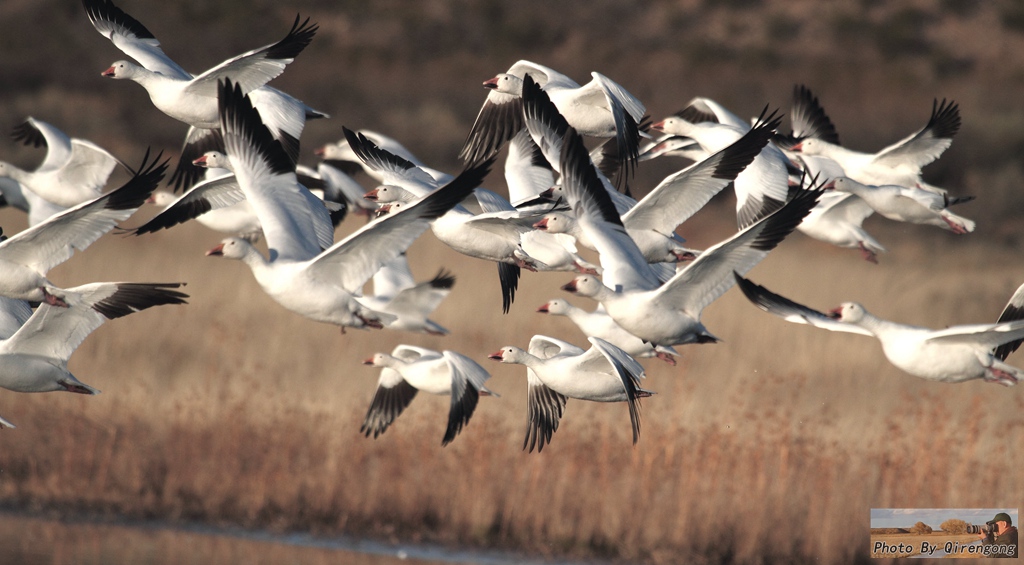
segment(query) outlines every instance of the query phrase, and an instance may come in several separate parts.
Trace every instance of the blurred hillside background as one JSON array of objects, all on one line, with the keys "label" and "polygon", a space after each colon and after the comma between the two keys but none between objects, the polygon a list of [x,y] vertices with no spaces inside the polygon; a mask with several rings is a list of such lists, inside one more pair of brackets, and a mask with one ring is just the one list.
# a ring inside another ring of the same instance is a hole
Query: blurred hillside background
[{"label": "blurred hillside background", "polygon": [[[456,154],[487,92],[479,84],[522,58],[548,65],[582,82],[597,70],[619,82],[644,101],[655,120],[681,108],[693,96],[710,96],[740,115],[756,115],[766,103],[788,112],[793,85],[806,84],[818,95],[849,148],[875,151],[924,125],[934,97],[959,101],[964,125],[950,150],[926,171],[930,180],[984,198],[969,211],[985,224],[997,223],[1007,236],[1018,231],[1002,222],[1017,222],[1024,135],[1024,4],[1011,0],[937,0],[825,2],[802,0],[567,1],[553,8],[549,2],[447,1],[208,1],[183,0],[174,2],[134,2],[122,6],[161,39],[165,52],[193,73],[246,50],[278,40],[297,12],[313,18],[321,27],[314,41],[274,84],[334,117],[310,124],[304,137],[304,162],[312,162],[312,148],[341,137],[340,126],[375,129],[397,138],[434,167],[456,169]],[[76,1],[7,0],[0,8],[3,83],[0,128],[11,127],[28,115],[49,121],[77,136],[89,138],[129,161],[147,145],[177,150],[185,127],[153,109],[142,87],[102,79],[98,74],[122,54],[93,30]],[[635,184],[640,193],[672,169],[653,166]],[[10,146],[19,164],[35,164],[38,153]]]},{"label": "blurred hillside background", "polygon": [[[445,265],[459,281],[434,318],[454,332],[446,339],[387,332],[339,332],[286,312],[262,293],[244,266],[201,256],[222,237],[190,224],[140,238],[108,236],[53,272],[58,284],[106,280],[188,281],[189,307],[156,309],[108,324],[83,343],[70,367],[102,396],[0,394],[0,413],[20,426],[0,433],[0,505],[22,509],[206,522],[257,528],[357,534],[398,541],[425,541],[653,563],[867,562],[869,508],[987,507],[1016,501],[990,500],[1002,472],[1024,469],[1022,386],[1010,389],[980,382],[946,385],[921,381],[892,368],[872,340],[798,327],[761,313],[733,290],[708,309],[704,321],[724,344],[682,347],[679,367],[645,361],[654,398],[644,399],[641,443],[631,448],[625,406],[572,402],[551,445],[541,455],[520,452],[526,409],[523,370],[486,361],[486,354],[506,344],[525,345],[533,332],[583,342],[570,322],[533,313],[569,279],[565,273],[525,274],[513,312],[503,317],[493,265],[456,255],[428,235],[416,243],[409,259],[419,279]],[[758,114],[766,103],[788,112],[794,84],[805,84],[819,96],[846,146],[874,152],[925,125],[935,97],[959,102],[964,125],[948,151],[924,172],[930,182],[979,198],[956,211],[978,221],[978,232],[965,236],[870,218],[866,225],[890,250],[877,265],[796,234],[750,274],[753,281],[819,309],[855,298],[883,317],[934,327],[992,320],[1022,279],[1024,158],[1024,6],[1015,1],[945,0],[826,2],[803,0],[487,2],[483,1],[116,1],[160,38],[167,54],[193,73],[281,37],[298,12],[321,25],[315,40],[273,84],[333,116],[306,126],[302,162],[314,164],[313,149],[341,137],[341,126],[373,129],[396,138],[439,170],[458,170],[456,155],[487,93],[480,84],[522,58],[548,65],[582,82],[598,70],[639,96],[655,120],[679,109],[693,96],[711,96],[741,116]],[[0,6],[0,132],[32,115],[109,149],[130,164],[137,164],[148,145],[176,154],[186,128],[154,109],[140,86],[99,76],[121,53],[91,27],[79,1],[6,0]],[[468,428],[446,449],[438,447],[447,399],[419,397],[385,435],[373,441],[357,433],[378,373],[358,361],[400,343],[456,349],[486,364],[502,397],[482,400]],[[736,231],[730,195],[681,230],[702,249]],[[665,159],[642,165],[632,186],[641,194],[683,162]],[[0,158],[32,168],[43,152],[0,138]],[[25,219],[7,210],[0,223],[11,234]],[[501,191],[500,167],[484,186]],[[349,218],[340,234],[362,224]]]}]

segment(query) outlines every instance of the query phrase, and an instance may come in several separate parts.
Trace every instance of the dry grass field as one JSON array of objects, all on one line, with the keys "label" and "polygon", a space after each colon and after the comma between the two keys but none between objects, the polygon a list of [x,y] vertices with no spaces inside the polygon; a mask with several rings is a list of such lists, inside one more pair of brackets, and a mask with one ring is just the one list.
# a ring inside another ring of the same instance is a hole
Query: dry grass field
[{"label": "dry grass field", "polygon": [[[626,406],[570,402],[553,443],[540,454],[521,452],[526,410],[524,370],[488,361],[485,356],[505,344],[524,346],[536,332],[583,343],[569,320],[534,313],[570,276],[525,273],[512,313],[502,317],[495,266],[457,255],[426,234],[409,253],[414,274],[427,279],[442,265],[456,274],[457,286],[433,318],[454,331],[447,337],[339,330],[292,315],[263,295],[244,265],[202,256],[220,237],[194,224],[138,238],[108,235],[51,273],[58,285],[108,280],[188,282],[189,306],[156,308],[103,326],[82,344],[70,364],[81,380],[104,391],[100,396],[0,394],[0,413],[20,427],[0,432],[0,505],[11,508],[185,521],[521,550],[540,555],[597,556],[639,563],[766,563],[867,561],[869,508],[990,506],[998,470],[1024,467],[1023,390],[976,382],[951,385],[924,382],[890,367],[873,340],[793,325],[759,311],[734,289],[705,311],[704,322],[723,344],[683,347],[679,367],[645,361],[648,372],[640,443],[632,447]],[[657,119],[680,108],[692,95],[712,96],[745,116],[769,103],[787,109],[793,84],[806,83],[819,93],[847,144],[858,149],[881,148],[924,124],[932,97],[952,97],[961,103],[965,125],[950,150],[928,172],[930,180],[979,199],[957,211],[979,221],[978,232],[960,238],[932,228],[866,222],[889,251],[877,265],[795,234],[748,276],[775,291],[818,309],[855,299],[882,317],[932,327],[993,320],[1024,277],[1021,171],[1024,18],[1014,2],[837,3],[819,13],[817,1],[652,2],[640,11],[610,1],[569,3],[583,20],[545,18],[547,4],[531,1],[512,9],[498,2],[346,3],[315,1],[253,3],[271,16],[243,24],[234,12],[252,9],[246,2],[117,3],[150,26],[178,62],[193,71],[272,39],[301,10],[323,26],[311,47],[274,84],[335,116],[307,128],[303,162],[317,144],[340,138],[341,125],[386,131],[439,169],[456,170],[455,156],[485,94],[479,83],[521,58],[534,59],[581,78],[598,69],[637,93]],[[134,165],[149,144],[175,152],[185,128],[155,111],[139,87],[96,76],[121,55],[91,28],[78,3],[11,1],[0,5],[1,130],[31,114],[101,144]],[[358,431],[378,375],[359,360],[402,342],[465,353],[491,369],[497,398],[483,398],[469,426],[448,448],[440,448],[448,400],[420,395],[382,438],[366,439]],[[734,223],[731,199],[723,197],[680,230],[700,249],[729,235]],[[636,185],[641,192],[676,167],[667,162],[642,167]],[[0,144],[2,158],[32,167],[40,151]],[[25,225],[18,213],[2,211],[0,224],[8,234]],[[502,190],[498,170],[484,186]],[[350,218],[338,236],[359,224]],[[1024,366],[1024,352],[1008,360]]]},{"label": "dry grass field", "polygon": [[[485,355],[505,344],[525,344],[535,332],[583,341],[567,321],[532,312],[536,306],[557,295],[567,275],[526,273],[513,312],[502,317],[493,265],[457,256],[426,235],[412,249],[413,272],[426,277],[443,264],[459,277],[454,290],[435,317],[454,332],[445,339],[376,331],[340,333],[286,312],[261,294],[244,265],[202,256],[220,238],[195,225],[140,238],[108,236],[55,272],[58,283],[113,279],[188,282],[191,304],[140,313],[100,328],[77,352],[70,365],[80,378],[104,391],[100,396],[1,394],[0,412],[20,427],[0,433],[0,499],[8,506],[226,524],[321,533],[361,533],[387,539],[515,548],[539,554],[595,555],[666,564],[685,554],[696,562],[849,561],[866,556],[868,510],[873,507],[968,507],[984,504],[998,468],[1020,468],[1018,431],[1024,424],[1020,391],[979,382],[951,385],[922,382],[887,365],[874,341],[792,325],[758,311],[734,289],[706,312],[705,323],[724,343],[683,348],[679,367],[649,361],[647,387],[659,393],[644,402],[642,440],[632,448],[625,406],[570,402],[562,426],[542,455],[520,451],[525,417],[525,376],[520,368],[488,362]],[[820,309],[854,298],[885,317],[931,326],[992,320],[1024,276],[1011,249],[988,247],[982,238],[959,238],[916,228],[881,229],[893,247],[877,266],[795,235],[750,274],[752,279]],[[484,399],[469,426],[449,448],[440,448],[447,400],[420,395],[390,430],[375,442],[357,431],[375,386],[376,372],[358,361],[401,342],[455,349],[482,361],[495,375],[489,386],[503,396]],[[697,246],[726,236],[729,227],[705,218],[684,231]],[[712,207],[699,218],[729,213],[728,207]]]}]

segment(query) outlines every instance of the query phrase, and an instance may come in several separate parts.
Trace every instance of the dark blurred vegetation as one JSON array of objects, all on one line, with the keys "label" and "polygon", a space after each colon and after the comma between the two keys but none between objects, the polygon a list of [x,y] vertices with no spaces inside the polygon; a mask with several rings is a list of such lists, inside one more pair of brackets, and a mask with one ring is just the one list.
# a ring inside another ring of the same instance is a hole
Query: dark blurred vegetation
[{"label": "dark blurred vegetation", "polygon": [[[142,22],[162,41],[165,51],[188,70],[198,72],[230,56],[279,39],[297,13],[310,16],[321,28],[312,45],[272,84],[333,115],[332,119],[310,124],[304,137],[304,161],[312,162],[312,147],[341,138],[341,126],[373,129],[396,137],[429,163],[448,170],[458,167],[455,157],[486,93],[479,83],[524,58],[556,68],[582,82],[595,70],[611,77],[639,96],[655,119],[679,109],[693,96],[710,96],[741,115],[754,115],[767,103],[788,110],[793,85],[803,82],[818,94],[848,147],[875,151],[924,125],[934,98],[951,98],[960,103],[964,124],[951,149],[925,172],[930,181],[980,198],[960,211],[979,220],[984,232],[1013,244],[1020,227],[1021,154],[1024,142],[1024,5],[1015,0],[939,0],[822,2],[802,0],[567,1],[554,5],[538,0],[511,2],[453,0],[355,2],[346,0],[146,2],[119,0],[117,4]],[[3,83],[1,125],[9,128],[30,114],[104,145],[128,161],[137,160],[147,144],[175,151],[186,128],[154,110],[140,86],[102,79],[98,74],[122,54],[92,29],[78,1],[7,0],[0,7]],[[644,166],[635,184],[641,192],[678,163]],[[27,166],[40,156],[11,143],[0,154]]]}]

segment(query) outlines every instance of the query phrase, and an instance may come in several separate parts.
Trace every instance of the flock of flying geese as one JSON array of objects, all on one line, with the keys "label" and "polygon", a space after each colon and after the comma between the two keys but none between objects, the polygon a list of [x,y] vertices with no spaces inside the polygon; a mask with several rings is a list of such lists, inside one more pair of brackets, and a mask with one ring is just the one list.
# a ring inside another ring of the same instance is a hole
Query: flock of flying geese
[{"label": "flock of flying geese", "polygon": [[[374,132],[343,129],[345,139],[317,150],[323,161],[314,169],[297,164],[304,121],[327,115],[268,85],[311,42],[318,26],[297,18],[285,38],[192,76],[166,56],[152,32],[108,0],[82,0],[93,27],[133,61],[116,61],[101,75],[140,83],[160,111],[190,126],[178,165],[168,182],[184,194],[156,191],[169,165],[158,156],[131,168],[97,146],[31,117],[14,131],[15,140],[48,148],[44,163],[31,173],[0,162],[0,188],[7,203],[27,211],[31,227],[0,242],[0,386],[20,392],[65,391],[96,394],[67,370],[68,357],[88,334],[105,321],[157,305],[185,303],[180,283],[95,283],[64,289],[47,280],[46,272],[127,219],[148,199],[164,210],[131,232],[139,236],[193,219],[230,235],[206,254],[244,261],[263,290],[283,307],[307,318],[346,328],[386,329],[442,335],[449,331],[429,317],[455,283],[443,268],[431,281],[415,282],[404,251],[426,230],[461,254],[497,263],[505,313],[513,303],[522,270],[576,272],[562,289],[600,303],[592,312],[555,298],[538,311],[570,318],[589,337],[587,350],[553,337],[533,335],[526,350],[509,344],[488,357],[527,366],[528,420],[524,449],[541,451],[557,429],[568,398],[628,404],[634,443],[640,434],[639,399],[653,394],[639,386],[645,371],[635,358],[656,358],[675,365],[676,346],[718,341],[701,322],[701,312],[735,284],[756,306],[792,322],[877,337],[894,366],[921,378],[952,383],[977,378],[1009,386],[1021,380],[1024,372],[1004,362],[1024,339],[1024,286],[1018,290],[996,323],[960,326],[935,331],[884,321],[851,302],[825,314],[784,298],[742,277],[794,230],[834,245],[855,249],[873,263],[884,249],[861,225],[872,214],[968,234],[976,225],[948,209],[963,200],[921,180],[921,168],[941,156],[961,125],[957,104],[937,100],[925,128],[874,154],[845,149],[817,99],[805,86],[795,88],[791,135],[778,132],[782,118],[766,109],[750,124],[706,97],[694,99],[686,109],[653,124],[646,121],[644,105],[617,83],[596,72],[583,86],[551,68],[523,60],[482,84],[490,90],[461,152],[466,168],[455,176],[427,167],[397,141]],[[419,391],[452,396],[444,444],[450,443],[469,421],[490,375],[479,363],[460,353],[403,345],[365,360],[382,371],[361,432],[376,437],[387,430]],[[737,233],[705,251],[686,248],[676,229],[729,185],[736,191]],[[652,158],[684,157],[693,163],[663,180],[638,201],[630,195],[628,183],[638,164]],[[508,199],[480,187],[504,148]],[[334,227],[347,213],[366,216],[367,224],[335,243]],[[124,186],[103,194],[108,175],[120,165],[133,174]],[[380,184],[368,193],[352,177],[360,170]],[[597,265],[578,253],[580,246],[597,252]],[[375,295],[363,295],[363,285],[372,278]],[[269,252],[266,256],[253,245],[262,236]],[[602,140],[589,150],[583,137]]]}]

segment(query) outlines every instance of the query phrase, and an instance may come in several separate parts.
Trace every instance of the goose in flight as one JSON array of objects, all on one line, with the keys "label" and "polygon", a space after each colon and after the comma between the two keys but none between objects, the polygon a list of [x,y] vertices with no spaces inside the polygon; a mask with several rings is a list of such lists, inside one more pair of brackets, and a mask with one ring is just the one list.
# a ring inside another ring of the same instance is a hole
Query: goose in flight
[{"label": "goose in flight", "polygon": [[922,379],[952,383],[976,379],[1011,386],[1024,379],[1024,371],[1003,362],[1024,338],[1024,320],[1021,315],[1024,304],[1024,286],[1018,289],[1008,304],[998,322],[991,324],[958,325],[938,330],[896,323],[875,316],[858,303],[846,302],[827,313],[817,311],[776,294],[736,274],[736,282],[749,300],[763,310],[794,323],[805,324],[824,329],[872,336],[878,339],[888,360],[899,369]]},{"label": "goose in flight", "polygon": [[171,180],[177,188],[193,186],[203,173],[190,165],[192,160],[209,150],[222,150],[217,103],[217,86],[219,81],[228,78],[241,85],[244,92],[249,93],[275,136],[282,144],[293,162],[298,161],[299,141],[306,120],[327,116],[285,93],[265,85],[283,72],[285,67],[310,43],[319,26],[297,16],[288,34],[278,42],[230,58],[194,77],[164,53],[158,40],[143,24],[125,12],[110,0],[83,0],[83,5],[94,28],[136,63],[125,60],[117,61],[102,73],[104,77],[133,80],[145,88],[155,106],[166,115],[190,125],[178,165]]},{"label": "goose in flight", "polygon": [[309,208],[307,198],[300,193],[293,163],[260,120],[260,116],[238,86],[226,80],[221,87],[222,130],[228,155],[239,185],[261,221],[270,256],[265,257],[245,239],[229,237],[206,254],[240,260],[249,266],[262,289],[283,307],[310,319],[345,327],[380,328],[395,317],[389,314],[372,311],[355,299],[364,284],[385,263],[401,254],[438,218],[467,196],[486,176],[492,161],[468,169],[446,185],[427,194],[402,211],[380,217],[323,251],[309,227]]},{"label": "goose in flight", "polygon": [[579,84],[567,76],[548,67],[521,59],[507,70],[484,82],[483,86],[490,91],[471,129],[460,155],[468,162],[474,162],[498,151],[524,127],[522,113],[522,89],[524,77],[529,76],[547,92],[554,103],[572,126],[583,135],[604,138],[614,138],[617,146],[617,154],[623,162],[623,175],[619,178],[627,178],[638,159],[641,135],[638,126],[643,120],[645,112],[644,105],[624,88],[600,73],[591,72],[592,80],[584,85]]},{"label": "goose in flight", "polygon": [[5,162],[0,162],[0,176],[12,178],[34,193],[57,206],[68,208],[98,197],[115,167],[119,165],[130,171],[124,163],[97,145],[86,140],[70,137],[59,129],[41,120],[31,117],[15,128],[12,135],[14,139],[35,147],[45,146],[48,150],[44,161],[33,171],[26,171]]},{"label": "goose in flight", "polygon": [[121,187],[51,217],[45,221],[18,233],[0,243],[0,296],[60,306],[66,306],[67,291],[58,287],[46,278],[47,272],[70,258],[76,250],[83,250],[132,214],[144,203],[162,179],[168,162],[159,163],[160,155],[148,163],[148,151],[135,175]]},{"label": "goose in flight", "polygon": [[[0,300],[3,324],[0,345],[0,387],[19,392],[41,392],[64,391],[83,394],[98,394],[98,390],[81,382],[68,370],[67,363],[72,354],[86,337],[105,322],[155,306],[170,304],[185,304],[188,295],[177,290],[183,283],[144,283],[108,282],[88,284],[68,289],[66,307],[57,307],[43,303],[33,313],[27,302],[6,298]],[[15,427],[9,422],[0,418],[0,427]]]},{"label": "goose in flight", "polygon": [[591,347],[586,351],[570,343],[546,336],[536,335],[531,340],[527,350],[512,346],[505,346],[488,357],[506,364],[519,364],[527,367],[528,387],[528,417],[523,449],[532,452],[535,446],[540,453],[558,427],[567,399],[573,398],[598,402],[627,402],[635,445],[638,441],[640,429],[640,398],[652,396],[652,392],[640,388],[639,380],[645,376],[642,366],[621,349],[600,338],[590,337]]},{"label": "goose in flight", "polygon": [[718,341],[699,321],[703,310],[734,285],[732,272],[752,269],[795,228],[815,205],[823,189],[800,190],[782,207],[726,240],[701,253],[699,257],[661,284],[642,271],[646,261],[636,244],[629,236],[599,180],[580,137],[570,129],[563,142],[561,166],[565,193],[581,224],[597,247],[603,272],[603,281],[591,275],[578,276],[561,288],[567,291],[592,298],[600,302],[611,317],[628,332],[652,344],[666,346],[688,343],[705,343]]},{"label": "goose in flight", "polygon": [[384,432],[411,402],[419,391],[451,397],[447,428],[441,446],[449,444],[468,423],[475,410],[480,396],[494,395],[484,385],[491,375],[475,361],[457,352],[446,350],[442,352],[409,345],[399,345],[390,354],[376,353],[362,363],[382,368],[374,396],[360,430],[367,438],[372,434],[374,439]]},{"label": "goose in flight", "polygon": [[621,328],[601,307],[589,312],[562,299],[552,299],[537,308],[537,312],[558,316],[565,316],[571,321],[588,337],[598,337],[615,345],[633,357],[640,358],[656,357],[672,366],[676,365],[675,357],[679,354],[673,347],[656,346],[644,341]]},{"label": "goose in flight", "polygon": [[921,177],[921,168],[936,160],[950,145],[961,124],[958,104],[945,100],[934,100],[930,119],[922,129],[876,153],[858,152],[820,138],[807,138],[792,146],[792,150],[808,154],[828,157],[838,162],[848,177],[869,185],[897,185],[922,188],[943,194],[945,190],[928,184]]},{"label": "goose in flight", "polygon": [[841,177],[834,180],[834,189],[838,192],[850,193],[860,198],[875,212],[891,220],[939,227],[957,234],[964,234],[973,232],[976,226],[975,222],[967,218],[960,216],[949,211],[950,200],[947,195],[915,187],[909,187],[898,185],[885,185],[877,186],[867,185],[847,177]]},{"label": "goose in flight", "polygon": [[360,296],[357,300],[372,310],[392,315],[395,318],[384,326],[388,329],[424,333],[440,336],[450,334],[449,330],[429,318],[445,298],[450,294],[455,282],[455,276],[442,269],[430,280],[418,283],[414,280],[405,254],[401,254],[383,265],[373,277],[373,296]]}]

